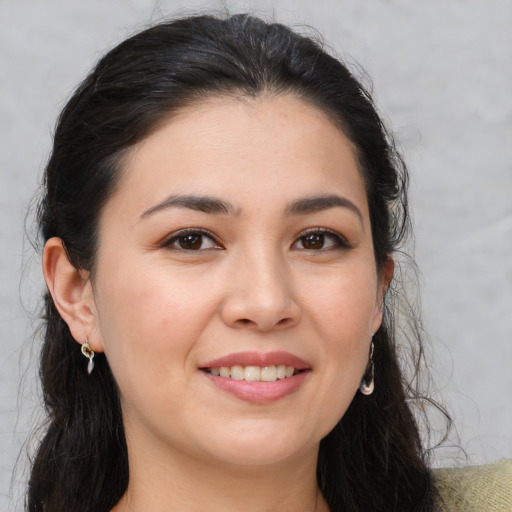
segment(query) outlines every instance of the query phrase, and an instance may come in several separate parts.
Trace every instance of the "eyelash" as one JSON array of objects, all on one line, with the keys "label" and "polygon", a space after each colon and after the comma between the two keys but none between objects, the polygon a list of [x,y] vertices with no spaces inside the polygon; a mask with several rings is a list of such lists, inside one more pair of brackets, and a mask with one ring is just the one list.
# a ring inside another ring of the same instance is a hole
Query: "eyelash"
[{"label": "eyelash", "polygon": [[208,238],[216,247],[214,248],[223,248],[216,239],[214,235],[210,232],[206,230],[197,228],[188,229],[182,230],[176,233],[173,233],[171,237],[165,240],[162,245],[163,247],[183,252],[198,252],[202,250],[209,250],[213,248],[213,247],[205,249],[193,249],[181,247],[177,246],[181,238],[182,241],[185,237],[194,235],[199,237],[201,245],[203,244],[204,238]]},{"label": "eyelash", "polygon": [[[199,228],[191,228],[174,233],[162,243],[162,247],[183,252],[196,252],[214,249],[225,249],[217,240],[215,236],[209,231]],[[295,249],[310,252],[316,252],[332,250],[347,249],[352,247],[343,236],[336,232],[325,228],[310,228],[300,233],[292,245],[292,249],[301,240],[303,244],[306,237],[313,235],[320,237],[324,237],[321,243],[325,244],[325,238],[331,238],[334,242],[331,247],[311,248],[302,247]],[[204,242],[205,237],[209,239],[216,247],[200,248],[187,248],[176,245],[187,236],[194,236],[198,237],[201,246]]]},{"label": "eyelash", "polygon": [[307,236],[314,235],[321,237],[328,238],[335,240],[331,247],[316,249],[309,249],[305,247],[298,249],[299,250],[314,252],[333,250],[346,249],[352,248],[348,242],[343,236],[336,232],[325,228],[311,228],[304,231],[300,234],[296,240],[293,245],[296,245],[300,240],[304,241]]}]

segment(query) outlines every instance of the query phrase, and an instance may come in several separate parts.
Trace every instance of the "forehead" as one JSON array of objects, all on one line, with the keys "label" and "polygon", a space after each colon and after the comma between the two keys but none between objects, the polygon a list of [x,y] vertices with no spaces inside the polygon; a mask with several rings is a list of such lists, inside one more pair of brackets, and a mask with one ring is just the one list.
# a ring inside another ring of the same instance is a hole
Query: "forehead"
[{"label": "forehead", "polygon": [[354,200],[366,203],[366,196],[354,149],[349,139],[321,110],[293,96],[281,95],[252,98],[212,98],[183,109],[162,124],[150,135],[129,151],[124,160],[121,179],[113,201],[124,199],[124,208],[130,210],[141,209],[170,194],[196,193],[207,194],[255,203],[262,197],[282,202],[294,198],[288,196],[323,194],[337,187],[339,192],[352,195]]}]

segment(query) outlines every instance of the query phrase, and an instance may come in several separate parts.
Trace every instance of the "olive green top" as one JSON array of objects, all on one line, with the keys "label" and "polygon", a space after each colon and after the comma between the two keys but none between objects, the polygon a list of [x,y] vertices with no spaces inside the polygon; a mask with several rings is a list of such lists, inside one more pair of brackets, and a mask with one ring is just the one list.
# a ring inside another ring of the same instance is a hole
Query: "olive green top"
[{"label": "olive green top", "polygon": [[443,468],[434,470],[434,476],[440,495],[440,511],[445,512],[512,512],[512,460],[502,460],[491,464],[458,468]]}]

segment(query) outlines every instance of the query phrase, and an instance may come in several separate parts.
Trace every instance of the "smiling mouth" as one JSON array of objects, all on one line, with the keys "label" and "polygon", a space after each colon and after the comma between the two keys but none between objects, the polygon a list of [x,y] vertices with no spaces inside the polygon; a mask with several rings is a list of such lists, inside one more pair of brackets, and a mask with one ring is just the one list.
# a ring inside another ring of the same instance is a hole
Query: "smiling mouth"
[{"label": "smiling mouth", "polygon": [[278,380],[288,379],[304,371],[291,366],[281,365],[257,366],[246,366],[237,365],[229,367],[225,366],[220,367],[202,368],[200,369],[214,376],[225,378],[230,378],[234,380],[253,382],[274,382]]}]

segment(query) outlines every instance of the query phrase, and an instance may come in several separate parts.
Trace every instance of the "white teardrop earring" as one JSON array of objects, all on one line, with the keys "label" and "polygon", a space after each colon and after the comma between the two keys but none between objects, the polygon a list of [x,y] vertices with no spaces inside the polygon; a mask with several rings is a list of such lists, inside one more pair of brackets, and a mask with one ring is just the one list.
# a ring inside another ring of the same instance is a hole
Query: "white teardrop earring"
[{"label": "white teardrop earring", "polygon": [[81,351],[83,355],[89,359],[89,360],[87,367],[87,371],[90,375],[94,368],[94,364],[93,360],[95,353],[90,347],[86,338],[85,340],[81,347]]},{"label": "white teardrop earring", "polygon": [[360,384],[359,389],[360,392],[365,395],[371,395],[374,390],[374,364],[373,360],[374,344],[372,340],[370,347],[369,359],[367,367]]}]

